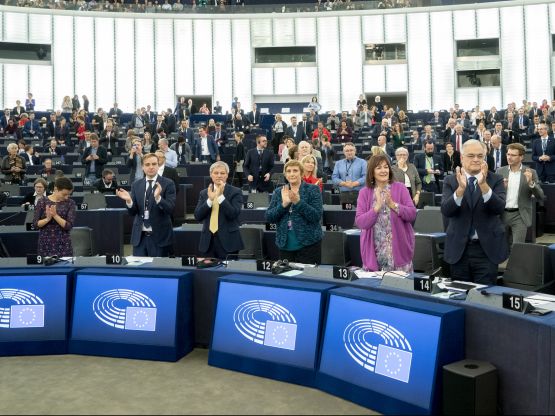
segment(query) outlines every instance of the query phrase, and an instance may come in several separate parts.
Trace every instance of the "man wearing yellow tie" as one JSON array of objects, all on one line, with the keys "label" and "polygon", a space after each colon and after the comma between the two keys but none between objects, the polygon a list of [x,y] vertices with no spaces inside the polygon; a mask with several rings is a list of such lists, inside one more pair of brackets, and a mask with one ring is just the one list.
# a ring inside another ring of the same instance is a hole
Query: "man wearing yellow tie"
[{"label": "man wearing yellow tie", "polygon": [[239,228],[240,224],[239,217],[243,204],[243,198],[241,190],[226,183],[229,175],[229,167],[225,162],[217,161],[210,166],[210,177],[212,182],[207,189],[201,191],[197,205],[194,213],[195,219],[203,224],[199,245],[199,251],[203,256],[225,259],[231,254],[235,254],[244,247]]}]

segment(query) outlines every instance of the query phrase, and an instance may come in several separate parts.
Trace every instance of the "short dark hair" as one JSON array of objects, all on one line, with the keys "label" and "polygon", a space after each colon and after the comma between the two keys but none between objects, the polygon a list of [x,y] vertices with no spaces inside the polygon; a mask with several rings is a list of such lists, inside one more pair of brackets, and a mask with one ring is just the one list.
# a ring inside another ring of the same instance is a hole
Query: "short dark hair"
[{"label": "short dark hair", "polygon": [[368,161],[367,165],[366,186],[370,188],[375,188],[374,169],[384,161],[386,162],[389,168],[389,175],[388,182],[392,184],[393,178],[393,173],[391,165],[388,156],[382,153],[377,153],[379,154],[372,155]]},{"label": "short dark hair", "polygon": [[110,169],[104,169],[102,172],[102,177],[107,177],[105,176],[112,174],[113,176],[114,172]]},{"label": "short dark hair", "polygon": [[64,177],[62,176],[55,179],[54,184],[54,186],[58,191],[65,190],[73,191],[74,187],[73,188],[73,183],[70,178]]},{"label": "short dark hair", "polygon": [[508,151],[509,150],[514,150],[518,151],[519,155],[522,156],[525,154],[526,150],[526,149],[522,144],[518,143],[512,143],[507,146]]}]

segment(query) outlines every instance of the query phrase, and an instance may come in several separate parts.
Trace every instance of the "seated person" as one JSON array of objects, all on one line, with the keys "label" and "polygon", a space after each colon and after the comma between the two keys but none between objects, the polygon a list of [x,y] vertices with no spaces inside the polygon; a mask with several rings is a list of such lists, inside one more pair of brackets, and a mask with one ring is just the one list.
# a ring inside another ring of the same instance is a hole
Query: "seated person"
[{"label": "seated person", "polygon": [[46,180],[42,178],[37,178],[34,182],[34,191],[30,192],[25,195],[21,205],[26,211],[31,206],[36,206],[38,201],[46,196],[46,192],[48,184]]},{"label": "seated person", "polygon": [[102,172],[102,178],[98,179],[94,184],[94,188],[100,192],[104,194],[115,195],[118,187],[117,181],[114,177],[114,172],[109,169],[104,169]]}]

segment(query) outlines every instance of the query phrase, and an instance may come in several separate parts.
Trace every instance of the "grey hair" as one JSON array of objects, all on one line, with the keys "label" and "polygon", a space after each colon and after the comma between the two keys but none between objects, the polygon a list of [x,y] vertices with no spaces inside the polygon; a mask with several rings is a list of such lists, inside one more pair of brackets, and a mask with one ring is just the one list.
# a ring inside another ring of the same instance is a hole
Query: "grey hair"
[{"label": "grey hair", "polygon": [[229,174],[230,169],[227,163],[222,161],[217,161],[211,165],[209,169],[209,173],[212,174],[213,170],[217,168],[224,168],[226,172],[226,174]]},{"label": "grey hair", "polygon": [[163,142],[167,144],[169,144],[168,140],[165,138],[160,138],[158,141],[158,143]]},{"label": "grey hair", "polygon": [[11,151],[9,150],[14,149],[17,150],[18,149],[18,145],[15,143],[9,143],[7,147],[7,151]]},{"label": "grey hair", "polygon": [[407,149],[403,147],[400,147],[395,150],[395,154],[396,156],[402,152],[407,154],[408,157],[409,153]]},{"label": "grey hair", "polygon": [[484,143],[478,140],[474,139],[469,139],[462,145],[461,154],[461,155],[465,155],[465,149],[469,146],[473,145],[478,144],[481,146],[484,151],[487,151],[486,146]]}]

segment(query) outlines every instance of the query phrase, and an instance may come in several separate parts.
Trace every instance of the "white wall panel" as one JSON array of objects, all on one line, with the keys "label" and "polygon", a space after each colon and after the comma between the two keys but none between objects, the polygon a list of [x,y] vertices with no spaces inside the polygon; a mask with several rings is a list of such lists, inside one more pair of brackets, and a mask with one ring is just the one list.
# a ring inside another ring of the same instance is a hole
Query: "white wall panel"
[{"label": "white wall panel", "polygon": [[15,107],[16,100],[20,100],[22,105],[24,106],[28,91],[27,65],[19,64],[4,64],[4,88],[5,102],[7,107],[11,108]]},{"label": "white wall panel", "polygon": [[540,104],[543,99],[550,99],[552,95],[552,90],[550,86],[550,55],[549,51],[551,50],[550,33],[548,25],[547,5],[540,5],[535,5],[525,6],[526,60],[528,64],[526,68],[527,90],[527,99],[530,101],[536,101]]},{"label": "white wall panel", "polygon": [[175,54],[175,90],[177,95],[191,95],[194,93],[193,80],[193,39],[192,20],[187,20],[175,19],[174,25],[175,50],[180,52]]},{"label": "white wall panel", "polygon": [[[75,31],[75,45],[74,49],[75,57],[75,93],[80,96],[85,95],[90,99],[89,111],[96,111],[97,107],[95,100],[95,66],[94,61],[95,57],[94,50],[94,19],[87,17],[74,17]],[[73,96],[69,90],[66,95]]]},{"label": "white wall panel", "polygon": [[272,46],[272,19],[253,19],[251,23],[251,35],[252,47],[263,47]]},{"label": "white wall panel", "polygon": [[154,70],[154,31],[152,19],[135,19],[135,40],[136,38],[135,49],[136,64],[135,73],[135,89],[136,103],[137,107],[141,107],[151,105],[156,111],[163,110],[155,107],[154,86],[155,81]]},{"label": "white wall panel", "polygon": [[339,20],[341,45],[340,50],[341,72],[341,107],[335,110],[346,109],[350,109],[354,107],[359,96],[363,91],[363,75],[362,71],[363,59],[363,49],[360,43],[361,35],[361,19],[357,16],[351,17],[341,17]]},{"label": "white wall panel", "polygon": [[550,20],[550,24],[551,28],[550,31],[553,35],[555,32],[555,3],[553,3],[549,5]]},{"label": "white wall panel", "polygon": [[318,65],[319,71],[318,75],[319,81],[319,94],[318,99],[323,111],[336,110],[340,110],[340,65],[338,59],[335,58],[339,56],[339,42],[338,17],[324,17],[319,19],[317,24],[318,36]]},{"label": "white wall panel", "polygon": [[429,27],[428,14],[422,13],[415,13],[407,16],[407,24],[408,30],[407,37],[408,41],[407,48],[408,70],[409,77],[408,92],[408,108],[415,110],[419,110],[432,109],[431,90],[431,72]]},{"label": "white wall panel", "polygon": [[[0,92],[0,111],[6,107],[9,107],[9,105],[6,100],[5,102],[4,96],[5,92],[5,88],[3,88],[2,89]],[[3,78],[4,66],[3,64],[0,64],[0,80],[4,79]],[[1,19],[1,14],[0,12],[0,21]],[[3,82],[1,85],[3,86]],[[0,32],[1,34],[1,30]]]},{"label": "white wall panel", "polygon": [[[217,99],[221,103],[231,103],[233,96],[232,73],[231,34],[231,20],[219,20],[213,27],[214,63],[214,92],[213,94],[214,104]],[[222,108],[226,109],[226,105]]]},{"label": "white wall panel", "polygon": [[156,87],[155,91],[156,95],[155,108],[160,109],[175,108],[176,99],[175,95],[174,78],[174,55],[173,20],[167,19],[157,19],[155,22],[155,71]]},{"label": "white wall panel", "polygon": [[385,66],[386,82],[386,92],[407,92],[408,87],[407,84],[407,64],[394,64]]},{"label": "white wall panel", "polygon": [[285,18],[281,19],[273,19],[273,46],[290,46],[295,45],[295,28],[294,19],[288,19]]},{"label": "white wall panel", "polygon": [[362,21],[363,41],[365,44],[372,43],[384,43],[384,24],[382,15],[373,15],[371,16],[363,16]]},{"label": "white wall panel", "polygon": [[[43,110],[58,108],[53,101],[53,86],[52,81],[53,73],[52,66],[42,65],[29,65],[29,92],[32,92],[36,102],[36,109]],[[21,103],[24,103],[23,99]]]},{"label": "white wall panel", "polygon": [[4,41],[11,42],[28,42],[28,22],[26,13],[18,13],[4,12]]},{"label": "white wall panel", "polygon": [[474,10],[458,10],[453,12],[454,26],[454,38],[457,40],[471,39],[475,39],[476,35],[476,18]]},{"label": "white wall panel", "polygon": [[316,36],[316,18],[296,18],[295,23],[296,45],[303,46],[316,45],[317,41]]},{"label": "white wall panel", "polygon": [[[274,89],[273,68],[252,68],[252,91],[254,95],[269,95],[274,94]],[[238,100],[242,102],[241,98]],[[243,104],[243,108],[245,108]]]},{"label": "white wall panel", "polygon": [[499,38],[499,9],[476,9],[477,19],[477,32],[478,38]]},{"label": "white wall panel", "polygon": [[554,55],[551,59],[552,61],[551,68],[552,72],[551,79],[552,80],[551,82],[552,86],[555,86],[555,57]]},{"label": "white wall panel", "polygon": [[36,14],[30,14],[29,17],[29,43],[51,43],[52,37],[51,28],[52,30],[52,16],[48,15]]},{"label": "white wall panel", "polygon": [[385,43],[402,43],[406,42],[406,15],[402,14],[394,14],[390,15],[384,15],[385,25]]},{"label": "white wall panel", "polygon": [[453,37],[452,13],[450,11],[430,13],[431,33],[432,76],[432,109],[448,109],[453,106],[455,99],[454,95],[455,85],[455,55]]},{"label": "white wall panel", "polygon": [[[456,103],[458,103],[461,109],[467,111],[472,110],[477,103],[479,103],[479,99],[478,88],[460,88],[456,90]],[[481,106],[481,108],[486,108],[484,107]]]},{"label": "white wall panel", "polygon": [[213,87],[213,66],[212,49],[206,45],[212,45],[212,20],[199,20],[193,20],[194,36],[194,69],[195,73],[194,77],[195,83],[195,95],[212,95]]},{"label": "white wall panel", "polygon": [[363,67],[364,73],[364,92],[369,93],[378,93],[385,92],[386,89],[385,84],[385,65],[366,65]]},{"label": "white wall panel", "polygon": [[481,109],[490,109],[493,105],[497,108],[502,108],[502,93],[500,87],[483,87],[479,89],[479,98],[478,102]]},{"label": "white wall panel", "polygon": [[115,37],[114,20],[111,18],[95,18],[95,25],[96,31],[95,52],[96,82],[95,86],[97,106],[103,108],[107,113],[115,101]]},{"label": "white wall panel", "polygon": [[3,22],[3,12],[0,11],[0,40],[4,40]]},{"label": "white wall panel", "polygon": [[[232,50],[233,64],[233,96],[237,96],[242,104],[242,108],[246,109],[251,108],[252,104],[251,75],[251,48],[248,47],[250,40],[250,21],[246,19],[232,20],[232,32],[233,46]],[[224,103],[224,111],[230,104]]]},{"label": "white wall panel", "polygon": [[317,67],[300,67],[296,69],[296,88],[297,94],[308,94],[317,95],[318,86],[318,82]]},{"label": "white wall panel", "polygon": [[71,98],[76,91],[74,84],[74,63],[73,46],[74,42],[73,31],[73,17],[69,16],[54,16],[53,24],[54,34],[52,53],[52,61],[54,73],[54,109],[61,109],[64,96],[69,95]]},{"label": "white wall panel", "polygon": [[135,69],[134,71],[135,60],[134,56],[135,52],[135,44],[134,23],[132,19],[127,19],[119,18],[115,20],[115,38],[116,54],[115,58],[116,70],[116,98],[119,108],[127,112],[134,112],[137,107],[135,100]]},{"label": "white wall panel", "polygon": [[[503,84],[503,105],[513,101],[519,103],[526,97],[526,87],[525,76],[526,78],[524,45],[522,45],[524,38],[524,23],[522,15],[523,11],[522,7],[507,7],[501,9],[501,24],[500,51],[502,64],[501,71],[501,77]],[[515,39],[519,42],[521,47],[515,47]]]},{"label": "white wall panel", "polygon": [[274,68],[274,93],[279,95],[290,94],[296,94],[295,79],[295,68]]}]

